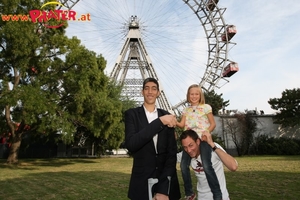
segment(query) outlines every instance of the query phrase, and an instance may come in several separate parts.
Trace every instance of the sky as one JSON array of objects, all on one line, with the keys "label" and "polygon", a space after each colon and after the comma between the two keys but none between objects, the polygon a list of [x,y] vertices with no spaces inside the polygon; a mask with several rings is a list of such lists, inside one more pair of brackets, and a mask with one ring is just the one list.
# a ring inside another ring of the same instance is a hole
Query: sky
[{"label": "sky", "polygon": [[[141,1],[135,0],[81,0],[71,9],[82,14],[89,13],[91,17],[89,22],[70,22],[66,32],[69,37],[75,36],[80,39],[83,45],[99,54],[103,55],[107,60],[107,66],[105,72],[109,75],[125,41],[127,33],[126,25],[131,15],[137,15],[140,23],[142,38],[169,102],[174,105],[185,99],[188,86],[201,81],[205,71],[208,58],[207,49],[207,41],[203,27],[198,19],[188,6],[179,0],[145,0]],[[283,91],[287,89],[300,88],[300,82],[300,54],[300,39],[299,35],[300,29],[300,3],[296,0],[252,0],[244,1],[230,0],[222,1],[218,3],[219,8],[227,8],[222,16],[226,24],[232,24],[236,26],[237,34],[230,40],[235,43],[227,54],[229,59],[238,63],[239,71],[226,80],[230,81],[214,90],[218,94],[222,94],[223,100],[229,100],[230,104],[226,109],[242,111],[247,110],[263,110],[265,114],[272,114],[277,111],[272,110],[267,101],[271,98],[280,98]]]}]

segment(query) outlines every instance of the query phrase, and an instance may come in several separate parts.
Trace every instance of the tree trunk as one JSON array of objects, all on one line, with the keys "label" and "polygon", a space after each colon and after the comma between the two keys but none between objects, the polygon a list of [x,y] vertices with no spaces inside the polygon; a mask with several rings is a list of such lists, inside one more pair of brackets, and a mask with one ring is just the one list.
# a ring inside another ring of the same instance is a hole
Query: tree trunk
[{"label": "tree trunk", "polygon": [[21,135],[17,135],[17,136],[14,137],[16,138],[12,138],[12,143],[9,149],[9,154],[7,159],[7,163],[10,164],[14,164],[18,163],[18,154],[21,143]]}]

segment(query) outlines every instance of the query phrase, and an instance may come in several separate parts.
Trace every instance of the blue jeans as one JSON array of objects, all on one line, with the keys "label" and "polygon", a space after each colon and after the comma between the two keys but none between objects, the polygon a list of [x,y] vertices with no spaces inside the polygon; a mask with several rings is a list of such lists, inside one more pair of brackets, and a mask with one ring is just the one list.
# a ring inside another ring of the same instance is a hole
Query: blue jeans
[{"label": "blue jeans", "polygon": [[[212,150],[211,146],[206,142],[202,141],[201,140],[200,149],[202,164],[203,168],[206,175],[207,180],[213,194],[213,196],[214,200],[221,200],[222,198],[222,194],[220,188],[219,182],[217,178],[216,174],[212,166],[211,158]],[[191,157],[184,151],[183,150],[181,162],[180,164],[182,176],[184,182],[185,196],[189,196],[193,194],[192,182],[190,174],[190,170],[189,165],[190,167]]]},{"label": "blue jeans", "polygon": [[192,182],[190,172],[190,168],[189,168],[191,160],[191,158],[187,153],[187,152],[183,150],[182,155],[182,156],[180,164],[181,171],[184,184],[185,194],[187,196],[191,196],[194,192],[193,193]]}]

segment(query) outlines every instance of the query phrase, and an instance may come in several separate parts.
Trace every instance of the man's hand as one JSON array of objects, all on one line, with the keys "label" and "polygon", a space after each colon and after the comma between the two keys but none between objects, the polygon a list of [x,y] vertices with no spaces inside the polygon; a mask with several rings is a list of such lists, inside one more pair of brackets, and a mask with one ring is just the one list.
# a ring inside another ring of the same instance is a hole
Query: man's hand
[{"label": "man's hand", "polygon": [[169,127],[176,127],[177,120],[176,119],[175,115],[165,115],[158,118],[162,121],[163,124],[168,126]]},{"label": "man's hand", "polygon": [[201,140],[203,141],[205,141],[212,147],[216,146],[215,145],[213,141],[212,136],[209,132],[210,131],[203,131],[202,133]]},{"label": "man's hand", "polygon": [[200,139],[202,140],[200,141],[204,141],[207,142],[207,135],[211,133],[207,130],[201,131],[202,134]]},{"label": "man's hand", "polygon": [[166,195],[159,193],[155,194],[155,196],[153,198],[153,200],[169,200],[169,197]]}]

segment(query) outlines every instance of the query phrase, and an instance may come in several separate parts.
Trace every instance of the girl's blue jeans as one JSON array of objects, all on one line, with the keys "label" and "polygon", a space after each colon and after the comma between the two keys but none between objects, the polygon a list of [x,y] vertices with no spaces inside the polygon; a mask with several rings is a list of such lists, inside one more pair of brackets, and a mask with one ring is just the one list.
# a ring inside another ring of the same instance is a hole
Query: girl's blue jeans
[{"label": "girl's blue jeans", "polygon": [[[222,194],[220,188],[219,182],[217,178],[216,174],[212,166],[211,157],[212,153],[212,149],[210,145],[207,142],[201,141],[200,145],[200,149],[202,164],[205,173],[207,178],[208,183],[212,191],[214,200],[221,200],[222,198]],[[180,165],[182,176],[184,183],[185,194],[186,196],[190,196],[194,193],[193,190],[192,183],[189,165],[190,167],[191,157],[184,150],[182,153],[182,157]]]}]

